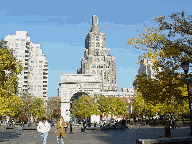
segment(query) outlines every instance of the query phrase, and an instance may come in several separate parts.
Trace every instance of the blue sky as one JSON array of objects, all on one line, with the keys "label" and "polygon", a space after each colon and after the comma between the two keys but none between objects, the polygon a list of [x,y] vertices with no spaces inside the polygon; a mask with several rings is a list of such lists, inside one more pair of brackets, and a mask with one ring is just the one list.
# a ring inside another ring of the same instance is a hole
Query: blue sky
[{"label": "blue sky", "polygon": [[7,0],[1,2],[0,15],[0,37],[4,39],[9,34],[15,35],[17,30],[22,31],[28,31],[28,36],[31,38],[31,42],[42,45],[43,52],[44,52],[49,65],[48,90],[48,97],[58,95],[57,90],[60,79],[60,74],[65,73],[72,73],[76,74],[76,69],[80,67],[80,63],[84,53],[85,45],[85,35],[90,32],[92,15],[97,14],[100,27],[100,31],[106,35],[106,47],[111,48],[111,55],[115,56],[116,61],[117,79],[117,87],[130,87],[132,84],[138,72],[139,65],[137,64],[138,56],[143,53],[133,47],[135,46],[126,46],[126,43],[129,38],[138,36],[137,30],[142,31],[144,23],[151,27],[157,25],[151,20],[155,17],[162,16],[166,16],[166,17],[174,12],[180,12],[183,10],[188,14],[192,15],[192,0],[110,0],[97,0],[93,1],[89,0],[69,0],[71,1],[63,0],[35,0],[31,1],[21,0]]}]

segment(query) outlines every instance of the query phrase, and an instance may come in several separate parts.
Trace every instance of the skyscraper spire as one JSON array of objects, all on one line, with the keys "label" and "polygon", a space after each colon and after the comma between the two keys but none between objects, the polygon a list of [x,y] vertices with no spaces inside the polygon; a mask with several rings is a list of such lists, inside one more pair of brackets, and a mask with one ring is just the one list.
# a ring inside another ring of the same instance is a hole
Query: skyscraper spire
[{"label": "skyscraper spire", "polygon": [[98,25],[98,17],[95,15],[93,15],[92,20],[92,25]]}]

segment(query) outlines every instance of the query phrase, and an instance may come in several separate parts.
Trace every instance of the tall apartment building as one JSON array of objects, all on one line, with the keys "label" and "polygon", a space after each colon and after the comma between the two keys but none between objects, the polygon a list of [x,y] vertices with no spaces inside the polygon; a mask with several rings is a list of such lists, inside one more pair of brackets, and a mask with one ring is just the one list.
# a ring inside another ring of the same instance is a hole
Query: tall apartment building
[{"label": "tall apartment building", "polygon": [[81,74],[96,75],[100,76],[102,83],[100,87],[101,87],[101,91],[105,92],[110,91],[115,91],[117,90],[116,81],[116,68],[115,57],[111,56],[110,53],[110,48],[106,48],[105,45],[105,33],[101,33],[100,31],[100,27],[98,24],[98,19],[96,15],[93,15],[92,20],[92,27],[90,31],[90,33],[88,33],[85,39],[85,45],[84,56],[81,61],[81,67],[77,70],[77,74]]},{"label": "tall apartment building", "polygon": [[28,91],[29,95],[34,96],[40,98],[44,100],[47,100],[48,82],[48,63],[45,59],[45,55],[43,53],[41,49],[41,45],[39,44],[34,44],[30,41],[30,37],[28,37],[28,35],[27,31],[16,31],[16,35],[9,35],[5,37],[6,44],[8,48],[13,50],[13,54],[17,61],[21,61],[24,69],[22,70],[18,76],[19,78],[18,91],[20,97],[23,93]]}]

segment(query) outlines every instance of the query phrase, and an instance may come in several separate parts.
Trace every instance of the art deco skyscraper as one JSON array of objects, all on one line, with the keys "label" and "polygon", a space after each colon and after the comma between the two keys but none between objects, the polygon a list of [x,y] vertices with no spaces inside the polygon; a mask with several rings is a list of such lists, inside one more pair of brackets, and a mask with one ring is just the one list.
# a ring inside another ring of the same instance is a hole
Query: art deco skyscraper
[{"label": "art deco skyscraper", "polygon": [[27,92],[32,96],[33,96],[41,98],[45,100],[47,99],[48,81],[48,64],[46,60],[45,61],[45,56],[42,52],[40,44],[34,44],[30,41],[30,37],[28,37],[27,31],[18,31],[17,30],[16,35],[9,35],[5,37],[5,40],[7,44],[8,48],[13,50],[13,54],[17,61],[21,60],[23,68],[23,69],[18,76],[19,78],[19,83],[18,87],[19,97],[23,92]]},{"label": "art deco skyscraper", "polygon": [[82,74],[99,75],[102,80],[101,89],[101,91],[105,92],[110,91],[116,91],[116,66],[115,59],[114,57],[110,55],[110,49],[105,47],[105,33],[101,33],[100,31],[100,27],[98,24],[98,17],[95,15],[93,15],[92,20],[92,29],[91,27],[90,33],[88,33],[85,39],[85,45],[84,56],[81,61],[81,66],[77,71],[78,74]]}]

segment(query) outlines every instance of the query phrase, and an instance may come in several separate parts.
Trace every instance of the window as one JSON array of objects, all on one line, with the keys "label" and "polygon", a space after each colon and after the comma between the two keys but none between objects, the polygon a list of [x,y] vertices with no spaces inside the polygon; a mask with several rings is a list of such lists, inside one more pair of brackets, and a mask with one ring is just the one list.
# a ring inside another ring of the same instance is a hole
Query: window
[{"label": "window", "polygon": [[96,38],[97,42],[99,39],[99,35],[97,35]]},{"label": "window", "polygon": [[24,46],[24,43],[21,43],[21,46]]}]

